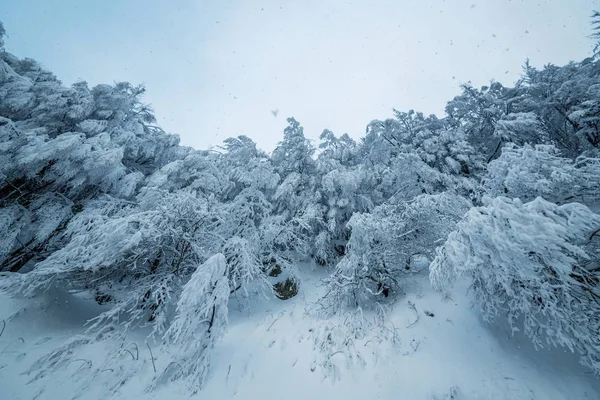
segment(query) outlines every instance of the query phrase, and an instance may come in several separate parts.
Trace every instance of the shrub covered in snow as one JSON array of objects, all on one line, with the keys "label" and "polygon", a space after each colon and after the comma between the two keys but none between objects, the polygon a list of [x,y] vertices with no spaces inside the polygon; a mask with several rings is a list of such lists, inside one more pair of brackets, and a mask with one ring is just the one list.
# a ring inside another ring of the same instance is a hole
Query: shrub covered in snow
[{"label": "shrub covered in snow", "polygon": [[347,245],[347,254],[339,263],[327,282],[327,293],[324,300],[333,311],[340,311],[340,304],[351,307],[362,306],[370,306],[385,299],[391,300],[403,292],[403,274],[413,272],[413,259],[417,256],[431,256],[437,242],[444,239],[458,221],[469,208],[470,203],[460,196],[445,193],[436,195],[420,195],[411,201],[379,206],[370,214],[355,213],[350,220],[351,237]]},{"label": "shrub covered in snow", "polygon": [[582,196],[589,197],[593,195],[592,190],[600,186],[600,164],[597,159],[581,157],[575,161],[560,156],[560,152],[556,147],[549,145],[542,145],[517,147],[513,144],[507,144],[503,149],[500,157],[490,163],[484,181],[484,189],[490,197],[504,196],[514,198],[519,198],[523,201],[529,201],[539,196],[551,201],[559,203],[576,200],[580,202]]},{"label": "shrub covered in snow", "polygon": [[169,328],[165,334],[165,338],[170,345],[169,353],[173,359],[157,379],[157,384],[166,380],[176,380],[183,379],[187,380],[190,391],[194,393],[201,389],[209,376],[211,351],[227,330],[228,299],[230,294],[226,260],[222,254],[216,254],[200,265],[186,284],[178,301],[175,316]]},{"label": "shrub covered in snow", "polygon": [[493,199],[484,198],[484,206],[471,209],[448,237],[446,243],[437,250],[437,255],[430,268],[431,283],[438,289],[447,290],[459,276],[468,276],[472,281],[471,288],[473,300],[485,321],[505,316],[514,330],[523,329],[525,334],[531,338],[536,346],[562,346],[581,353],[581,362],[600,374],[600,272],[584,249],[594,231],[600,228],[600,216],[578,202],[559,206],[539,198],[527,203],[501,197]]}]

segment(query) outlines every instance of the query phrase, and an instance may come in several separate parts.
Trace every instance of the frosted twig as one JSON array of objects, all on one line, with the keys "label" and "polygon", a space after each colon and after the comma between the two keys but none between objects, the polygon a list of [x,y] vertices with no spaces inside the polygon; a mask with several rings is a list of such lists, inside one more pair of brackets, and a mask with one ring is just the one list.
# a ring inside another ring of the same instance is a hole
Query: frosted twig
[{"label": "frosted twig", "polygon": [[414,351],[416,352],[420,344],[420,341],[417,341],[413,339],[410,344]]},{"label": "frosted twig", "polygon": [[131,344],[135,347],[136,351],[136,355],[135,360],[139,360],[139,349],[137,343],[135,343],[135,342]]},{"label": "frosted twig", "polygon": [[275,324],[276,321],[277,323],[278,319],[277,317],[271,324],[267,330],[268,331],[270,331],[271,327]]},{"label": "frosted twig", "polygon": [[136,360],[135,356],[133,354],[130,350],[126,349],[121,349],[124,351],[125,351],[131,355],[133,360]]},{"label": "frosted twig", "polygon": [[410,301],[408,301],[409,307],[410,308],[415,312],[417,316],[416,320],[411,323],[408,326],[407,324],[407,328],[409,328],[417,324],[420,318],[420,316],[416,308],[415,304]]},{"label": "frosted twig", "polygon": [[329,355],[328,359],[329,359],[335,355],[341,353],[343,354],[344,352],[343,350],[339,350]]},{"label": "frosted twig", "polygon": [[69,360],[69,364],[73,362],[82,361],[82,363],[77,369],[71,376],[73,377],[77,372],[81,370],[84,365],[88,365],[89,367],[87,368],[91,368],[92,366],[92,361],[87,359],[75,359],[70,361]]},{"label": "frosted twig", "polygon": [[157,371],[156,369],[155,362],[152,351],[148,343],[146,343],[147,346],[151,355],[151,359],[153,367],[153,368],[155,375]]},{"label": "frosted twig", "polygon": [[11,342],[6,346],[4,348],[0,353],[0,355],[4,353],[10,346],[19,340],[24,344],[25,342],[23,338],[21,337],[19,337]]}]

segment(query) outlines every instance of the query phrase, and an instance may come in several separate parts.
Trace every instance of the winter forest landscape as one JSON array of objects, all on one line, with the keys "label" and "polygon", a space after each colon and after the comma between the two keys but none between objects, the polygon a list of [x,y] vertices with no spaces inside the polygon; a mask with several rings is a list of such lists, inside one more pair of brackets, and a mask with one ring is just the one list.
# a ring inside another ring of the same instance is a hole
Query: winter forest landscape
[{"label": "winter forest landscape", "polygon": [[[0,365],[0,400],[193,399],[375,400],[600,399],[600,13],[586,8],[586,19],[575,22],[586,29],[587,56],[560,64],[522,60],[517,81],[455,82],[455,91],[437,115],[390,107],[388,115],[365,121],[352,135],[323,128],[310,134],[293,110],[267,109],[268,118],[282,124],[283,132],[264,128],[275,145],[267,152],[268,142],[234,130],[222,143],[193,147],[165,129],[141,82],[86,83],[84,69],[79,80],[65,83],[41,61],[11,51],[11,29],[28,22],[4,17],[0,0]],[[257,129],[258,122],[245,118],[244,125]]]}]

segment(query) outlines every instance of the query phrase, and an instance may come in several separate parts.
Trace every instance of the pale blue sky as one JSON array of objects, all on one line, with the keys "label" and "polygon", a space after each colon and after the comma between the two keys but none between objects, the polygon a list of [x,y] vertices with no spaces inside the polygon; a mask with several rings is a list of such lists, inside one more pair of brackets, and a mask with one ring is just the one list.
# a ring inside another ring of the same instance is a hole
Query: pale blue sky
[{"label": "pale blue sky", "polygon": [[[411,108],[440,115],[446,102],[459,92],[458,84],[469,80],[478,86],[495,79],[509,85],[518,78],[526,57],[537,67],[549,62],[561,64],[588,56],[594,44],[589,38],[589,14],[600,7],[598,0],[466,0],[296,1],[270,0],[250,1],[178,0],[168,1],[146,0],[0,0],[0,17],[9,35],[5,48],[19,56],[36,58],[67,84],[83,79],[92,84],[126,80],[135,83],[144,83],[148,89],[145,100],[153,105],[160,123],[168,131],[180,134],[183,143],[198,148],[207,148],[230,136],[245,134],[253,138],[264,149],[271,150],[281,138],[286,116],[294,116],[303,124],[308,138],[316,139],[324,128],[361,137],[369,120],[390,117],[392,108],[405,110]],[[280,110],[277,118],[270,113],[273,109]]]}]

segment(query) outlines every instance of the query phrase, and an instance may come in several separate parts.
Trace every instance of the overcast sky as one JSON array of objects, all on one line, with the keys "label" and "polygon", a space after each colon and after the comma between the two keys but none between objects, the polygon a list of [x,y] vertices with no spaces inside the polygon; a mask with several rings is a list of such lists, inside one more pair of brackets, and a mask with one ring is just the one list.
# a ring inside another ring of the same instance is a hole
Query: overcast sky
[{"label": "overcast sky", "polygon": [[[593,44],[589,37],[589,17],[593,9],[600,9],[599,0],[393,0],[370,1],[284,0],[247,1],[207,0],[96,0],[0,0],[0,17],[9,35],[5,48],[19,56],[36,58],[68,85],[80,79],[93,84],[126,81],[145,84],[147,88],[146,102],[152,103],[163,129],[181,135],[183,144],[204,148],[221,143],[225,138],[242,134],[250,136],[264,149],[270,151],[281,138],[286,116],[293,116],[304,125],[306,136],[314,140],[326,128],[359,138],[370,120],[392,117],[392,108],[442,114],[445,103],[459,92],[459,84],[469,81],[479,87],[493,79],[511,85],[519,76],[526,57],[537,67],[549,62],[560,64],[590,56]],[[280,110],[276,118],[271,110]]]}]

